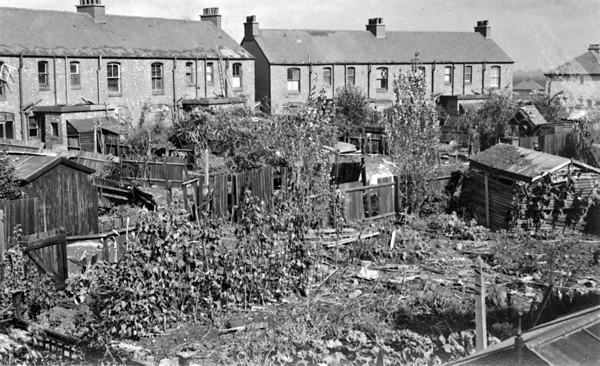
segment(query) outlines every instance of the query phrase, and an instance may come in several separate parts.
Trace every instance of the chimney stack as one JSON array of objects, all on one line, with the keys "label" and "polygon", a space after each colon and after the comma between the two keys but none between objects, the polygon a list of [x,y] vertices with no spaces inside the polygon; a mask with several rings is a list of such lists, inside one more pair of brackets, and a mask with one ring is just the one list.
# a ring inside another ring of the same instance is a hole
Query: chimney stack
[{"label": "chimney stack", "polygon": [[221,29],[221,15],[219,15],[219,8],[217,7],[214,7],[210,8],[205,8],[203,9],[203,13],[200,17],[201,21],[205,21],[213,23],[217,28]]},{"label": "chimney stack", "polygon": [[255,15],[251,15],[246,17],[246,23],[244,23],[244,38],[248,40],[250,40],[254,38],[259,36],[259,25],[257,21],[256,22],[256,17]]},{"label": "chimney stack", "polygon": [[590,44],[588,48],[588,52],[589,51],[597,53],[600,53],[600,44]]},{"label": "chimney stack", "polygon": [[480,33],[483,37],[487,38],[491,38],[491,28],[489,25],[489,21],[487,20],[480,20],[482,21],[477,21],[477,25],[478,26],[474,27],[475,32],[476,32]]},{"label": "chimney stack", "polygon": [[382,21],[382,18],[370,18],[367,25],[366,26],[366,30],[370,32],[377,38],[385,38],[385,26]]},{"label": "chimney stack", "polygon": [[101,4],[101,0],[80,0],[80,5],[76,5],[77,13],[85,13],[91,16],[96,22],[103,23],[105,22],[105,6]]}]

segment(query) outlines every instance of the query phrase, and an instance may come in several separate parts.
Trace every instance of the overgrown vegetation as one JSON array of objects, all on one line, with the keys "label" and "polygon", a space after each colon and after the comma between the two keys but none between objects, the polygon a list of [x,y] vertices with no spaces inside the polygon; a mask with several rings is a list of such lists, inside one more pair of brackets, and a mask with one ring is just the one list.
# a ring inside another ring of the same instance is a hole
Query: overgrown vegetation
[{"label": "overgrown vegetation", "polygon": [[15,170],[14,164],[10,160],[8,156],[4,151],[0,151],[0,200],[9,199],[16,199],[21,197],[22,193],[18,188],[18,184],[15,180],[14,176]]}]

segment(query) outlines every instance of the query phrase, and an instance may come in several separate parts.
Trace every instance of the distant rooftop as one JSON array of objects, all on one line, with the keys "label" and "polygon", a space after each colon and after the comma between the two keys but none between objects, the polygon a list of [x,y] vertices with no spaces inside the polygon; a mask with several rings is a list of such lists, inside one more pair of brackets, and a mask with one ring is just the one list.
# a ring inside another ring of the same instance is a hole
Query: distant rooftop
[{"label": "distant rooftop", "polygon": [[217,49],[223,58],[232,58],[245,59],[253,57],[226,33],[209,21],[168,19],[113,15],[102,15],[102,21],[97,21],[88,13],[0,7],[0,23],[2,27],[0,34],[0,55],[93,57],[129,57],[152,58],[217,58]]},{"label": "distant rooftop", "polygon": [[[430,63],[465,62],[513,63],[512,59],[491,39],[477,32],[435,32],[413,31],[384,31],[382,36],[377,36],[370,31],[348,30],[305,30],[259,29],[254,39],[263,51],[269,62],[277,64],[340,63],[409,63],[413,61],[417,52],[420,62]],[[376,25],[383,27],[382,23]]]}]

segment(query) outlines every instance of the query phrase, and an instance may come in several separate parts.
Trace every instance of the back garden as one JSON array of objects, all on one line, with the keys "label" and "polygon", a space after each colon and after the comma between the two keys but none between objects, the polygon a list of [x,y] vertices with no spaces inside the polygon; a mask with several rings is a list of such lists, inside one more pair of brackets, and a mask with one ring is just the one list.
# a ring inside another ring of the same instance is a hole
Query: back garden
[{"label": "back garden", "polygon": [[[340,194],[331,178],[336,158],[327,147],[334,146],[339,134],[361,132],[359,122],[370,114],[358,96],[348,92],[345,111],[339,101],[331,105],[316,92],[307,105],[285,116],[257,118],[242,111],[214,113],[197,112],[167,128],[158,123],[142,125],[129,141],[142,154],[155,139],[207,147],[216,140],[222,151],[218,168],[239,171],[265,166],[286,166],[292,172],[285,186],[267,203],[247,191],[236,210],[236,220],[218,217],[203,209],[192,221],[177,198],[153,212],[140,208],[127,208],[140,219],[126,237],[125,248],[116,261],[99,261],[71,274],[65,285],[56,286],[49,277],[39,275],[24,254],[25,247],[17,231],[2,261],[4,278],[0,283],[0,315],[7,320],[15,312],[15,296],[21,299],[23,318],[33,324],[26,329],[8,326],[0,336],[0,361],[11,364],[86,363],[109,364],[308,364],[409,364],[434,365],[463,357],[475,351],[476,264],[481,257],[487,292],[488,339],[491,344],[516,334],[520,320],[523,330],[599,302],[600,240],[566,227],[539,231],[531,220],[520,220],[520,227],[493,233],[473,220],[453,181],[444,188],[430,182],[438,167],[438,113],[425,96],[423,81],[411,74],[399,76],[395,83],[397,101],[383,120],[389,132],[389,157],[395,168],[394,174],[405,183],[397,216],[385,220],[345,221]],[[43,327],[74,337],[74,351],[67,357],[39,347]],[[16,189],[9,180],[2,184],[4,196]]]}]

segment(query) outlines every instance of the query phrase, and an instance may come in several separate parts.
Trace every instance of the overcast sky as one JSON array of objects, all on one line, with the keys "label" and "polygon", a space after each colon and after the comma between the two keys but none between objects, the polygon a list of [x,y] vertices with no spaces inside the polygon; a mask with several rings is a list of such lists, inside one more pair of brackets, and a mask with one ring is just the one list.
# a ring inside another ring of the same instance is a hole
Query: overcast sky
[{"label": "overcast sky", "polygon": [[[463,31],[472,31],[477,20],[489,19],[492,30],[492,37],[516,62],[516,69],[534,70],[539,68],[546,70],[585,52],[590,43],[600,43],[600,0],[370,0],[306,0],[296,1],[274,0],[101,0],[109,14],[194,19],[198,19],[203,7],[219,7],[222,15],[223,27],[235,40],[241,41],[243,34],[243,23],[247,15],[256,15],[262,28],[345,29],[363,29],[369,17],[382,17],[388,30]],[[74,11],[79,0],[0,0],[2,6],[22,7]]]}]

